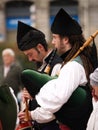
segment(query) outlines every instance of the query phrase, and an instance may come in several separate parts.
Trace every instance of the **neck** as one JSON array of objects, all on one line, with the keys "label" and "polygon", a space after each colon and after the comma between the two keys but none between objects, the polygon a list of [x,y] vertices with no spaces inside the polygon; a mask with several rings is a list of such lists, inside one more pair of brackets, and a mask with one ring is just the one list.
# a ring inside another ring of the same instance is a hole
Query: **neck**
[{"label": "neck", "polygon": [[10,64],[6,64],[3,66],[7,67],[10,67]]},{"label": "neck", "polygon": [[46,51],[44,56],[46,56],[44,58],[48,56],[51,52],[51,49],[48,49],[48,51]]},{"label": "neck", "polygon": [[5,67],[10,67],[14,62],[8,64],[4,64]]},{"label": "neck", "polygon": [[72,49],[70,48],[72,48],[70,44],[67,44],[69,45],[65,45],[67,46],[60,51],[60,55],[62,55],[68,51]]}]

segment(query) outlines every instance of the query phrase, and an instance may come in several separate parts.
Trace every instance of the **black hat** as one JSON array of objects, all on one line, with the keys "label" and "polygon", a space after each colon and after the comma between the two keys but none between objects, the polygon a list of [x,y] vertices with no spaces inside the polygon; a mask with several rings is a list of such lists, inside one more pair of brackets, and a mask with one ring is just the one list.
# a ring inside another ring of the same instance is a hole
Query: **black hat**
[{"label": "black hat", "polygon": [[45,44],[46,44],[45,36],[44,33],[39,30],[36,29],[20,21],[18,21],[17,37],[17,41],[18,47],[21,51],[24,51],[32,48],[37,46],[38,43]]},{"label": "black hat", "polygon": [[72,19],[66,11],[65,13],[65,10],[61,8],[55,17],[53,22],[51,28],[52,33],[57,34],[70,36],[71,35],[78,35],[82,34],[82,30],[81,27],[76,20]]}]

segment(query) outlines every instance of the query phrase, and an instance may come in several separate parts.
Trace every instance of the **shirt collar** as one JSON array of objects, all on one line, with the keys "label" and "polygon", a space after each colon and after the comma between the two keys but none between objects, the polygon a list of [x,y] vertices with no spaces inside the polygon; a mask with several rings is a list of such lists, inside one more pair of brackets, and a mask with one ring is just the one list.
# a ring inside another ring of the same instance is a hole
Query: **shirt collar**
[{"label": "shirt collar", "polygon": [[71,49],[67,51],[60,56],[62,59],[63,60],[66,58],[69,53],[70,53]]},{"label": "shirt collar", "polygon": [[53,51],[54,50],[50,50],[48,54],[47,54],[43,60],[43,64],[44,62],[47,63],[48,63]]}]

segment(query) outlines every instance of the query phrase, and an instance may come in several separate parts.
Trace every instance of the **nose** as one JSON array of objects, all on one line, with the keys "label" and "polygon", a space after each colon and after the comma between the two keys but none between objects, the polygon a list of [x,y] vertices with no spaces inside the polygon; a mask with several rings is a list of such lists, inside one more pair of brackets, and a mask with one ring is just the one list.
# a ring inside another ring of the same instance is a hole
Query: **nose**
[{"label": "nose", "polygon": [[30,61],[34,61],[35,60],[31,57],[28,57],[29,62]]},{"label": "nose", "polygon": [[53,38],[52,41],[53,46],[55,43]]}]

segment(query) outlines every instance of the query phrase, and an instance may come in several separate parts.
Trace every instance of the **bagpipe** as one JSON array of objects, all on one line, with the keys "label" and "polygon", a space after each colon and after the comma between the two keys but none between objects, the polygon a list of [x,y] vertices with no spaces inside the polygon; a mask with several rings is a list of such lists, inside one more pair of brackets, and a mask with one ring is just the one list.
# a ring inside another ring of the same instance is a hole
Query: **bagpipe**
[{"label": "bagpipe", "polygon": [[[22,82],[32,97],[36,97],[35,96],[39,91],[42,86],[49,81],[55,78],[57,78],[57,76],[55,76],[53,77],[48,75],[50,70],[50,62],[52,61],[53,57],[55,54],[57,50],[55,49],[53,54],[51,58],[50,57],[49,65],[48,63],[44,71],[45,73],[38,72],[33,70],[24,70],[22,73],[21,78]],[[91,34],[90,38],[88,38],[88,40],[84,43],[82,47],[80,47],[78,51],[76,53],[71,59],[70,61],[71,61],[78,56],[81,52],[82,51],[83,51],[85,47],[87,47],[90,43],[96,36],[98,33],[98,31],[97,31],[92,35]]]},{"label": "bagpipe", "polygon": [[[46,73],[43,73],[36,71],[28,69],[23,71],[21,77],[22,82],[23,84],[26,88],[32,97],[34,98],[36,94],[38,94],[42,86],[48,82],[49,81],[57,78],[59,76],[55,76],[53,77],[48,75],[49,73],[50,68],[48,67],[50,67],[49,63],[46,67],[45,71],[44,72]],[[73,93],[70,98],[67,104],[71,107],[74,107],[72,106],[70,105],[73,104],[77,106],[83,103],[87,95],[86,91],[81,87],[78,87]],[[72,58],[71,60],[72,60],[78,56],[81,51],[83,51],[86,46],[88,46],[93,39],[98,33],[98,31],[96,31],[83,45]],[[56,51],[57,50],[55,50],[54,55]],[[80,99],[80,97],[82,97],[81,100]],[[18,129],[16,130],[20,130],[22,129]],[[79,99],[79,100],[75,100],[78,99]],[[52,61],[52,58],[51,59]]]},{"label": "bagpipe", "polygon": [[29,100],[25,99],[25,112],[26,116],[25,117],[25,121],[19,121],[18,127],[17,125],[15,130],[33,130],[32,123],[32,121],[30,120],[28,108],[28,101]]},{"label": "bagpipe", "polygon": [[16,125],[17,113],[17,108],[15,100],[12,94],[8,85],[4,85],[0,86],[0,130],[14,130]]},{"label": "bagpipe", "polygon": [[33,125],[31,121],[29,119],[22,122],[19,122],[19,124],[16,128],[15,130],[33,130],[32,124]]}]

